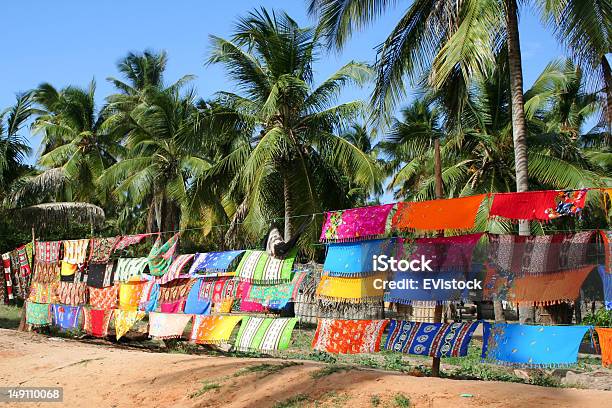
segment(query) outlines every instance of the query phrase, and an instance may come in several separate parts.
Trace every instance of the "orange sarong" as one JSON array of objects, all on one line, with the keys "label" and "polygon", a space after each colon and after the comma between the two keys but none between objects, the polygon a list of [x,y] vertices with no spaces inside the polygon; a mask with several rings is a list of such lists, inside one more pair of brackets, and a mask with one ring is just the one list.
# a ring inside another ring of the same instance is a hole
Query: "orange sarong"
[{"label": "orange sarong", "polygon": [[612,328],[604,328],[596,327],[595,329],[598,335],[599,343],[601,351],[602,360],[602,364],[605,368],[612,365]]},{"label": "orange sarong", "polygon": [[518,303],[528,303],[536,305],[546,305],[564,302],[571,302],[578,298],[580,289],[584,281],[593,269],[594,265],[589,265],[578,269],[540,275],[519,277],[514,280],[514,285],[511,290],[508,299]]}]

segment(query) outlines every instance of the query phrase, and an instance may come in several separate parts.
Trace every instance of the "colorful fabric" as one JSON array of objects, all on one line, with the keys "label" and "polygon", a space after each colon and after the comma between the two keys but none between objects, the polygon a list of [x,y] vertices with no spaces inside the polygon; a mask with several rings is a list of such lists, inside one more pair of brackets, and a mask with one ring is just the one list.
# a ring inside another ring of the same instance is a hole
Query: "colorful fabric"
[{"label": "colorful fabric", "polygon": [[115,310],[114,315],[114,324],[115,328],[116,338],[118,340],[123,336],[139,321],[145,317],[146,313],[142,311]]},{"label": "colorful fabric", "polygon": [[2,254],[3,274],[4,279],[3,285],[0,286],[1,287],[5,288],[4,301],[5,303],[9,303],[13,301],[14,297],[12,286],[11,272],[10,261],[10,257],[8,253],[4,253],[6,254]]},{"label": "colorful fabric", "polygon": [[598,336],[598,341],[601,352],[602,362],[602,366],[607,367],[612,366],[612,328],[606,328],[596,327],[595,330]]},{"label": "colorful fabric", "polygon": [[237,268],[236,273],[240,280],[256,284],[272,284],[285,283],[290,281],[293,264],[296,256],[297,251],[293,249],[283,258],[270,257],[265,251],[260,251],[248,250],[241,260]]},{"label": "colorful fabric", "polygon": [[394,206],[393,204],[381,205],[357,208],[330,212],[326,212],[326,217],[320,238],[321,241],[330,242],[338,242],[378,238],[383,237],[390,231],[389,218]]},{"label": "colorful fabric", "polygon": [[230,313],[232,309],[234,301],[234,299],[232,298],[228,298],[216,303],[213,303],[212,309],[212,313],[219,314],[226,313]]},{"label": "colorful fabric", "polygon": [[215,252],[203,253],[197,253],[193,263],[189,271],[189,275],[202,274],[206,275],[210,274],[214,275],[218,273],[224,273],[230,271],[230,267],[237,266],[237,259],[246,251],[242,250],[236,250],[234,251]]},{"label": "colorful fabric", "polygon": [[295,273],[292,282],[283,284],[273,285],[251,285],[248,295],[248,299],[260,302],[262,305],[275,309],[280,309],[290,301],[294,300],[297,296],[299,288],[305,276],[305,273]]},{"label": "colorful fabric", "polygon": [[220,344],[227,343],[235,326],[242,320],[243,316],[195,316],[193,326],[190,337],[191,340],[198,344]]},{"label": "colorful fabric", "polygon": [[87,287],[86,283],[82,282],[60,282],[58,287],[58,291],[59,303],[76,306],[86,304],[87,302]]},{"label": "colorful fabric", "polygon": [[137,310],[139,305],[140,299],[146,283],[146,281],[132,281],[128,282],[119,284],[119,309],[126,310]]},{"label": "colorful fabric", "polygon": [[117,260],[117,264],[114,277],[115,282],[126,282],[130,280],[135,277],[143,275],[144,271],[148,264],[148,259],[143,257],[144,258],[120,258]]},{"label": "colorful fabric", "polygon": [[268,311],[268,310],[262,303],[255,301],[251,301],[243,299],[240,302],[239,306],[239,310],[243,312],[254,313],[264,313]]},{"label": "colorful fabric", "polygon": [[200,291],[203,280],[198,278],[194,283],[189,293],[185,304],[184,313],[188,314],[209,315],[211,307],[211,300],[200,299]]},{"label": "colorful fabric", "polygon": [[557,273],[553,273],[537,276],[527,276],[515,278],[513,286],[509,294],[509,300],[519,304],[530,304],[538,306],[548,305],[565,302],[572,302],[576,300],[580,294],[580,288],[587,277],[595,266],[591,265],[575,270],[569,270]]},{"label": "colorful fabric", "polygon": [[59,262],[60,258],[60,252],[62,241],[56,241],[48,242],[36,241],[36,259],[38,262],[51,263],[55,263]]},{"label": "colorful fabric", "polygon": [[209,300],[215,303],[220,302],[225,299],[235,297],[237,289],[242,284],[237,279],[229,277],[220,277],[222,278],[212,279],[207,278],[202,280],[200,287],[199,298],[201,300]]},{"label": "colorful fabric", "polygon": [[580,190],[569,190],[557,192],[556,201],[556,206],[545,210],[545,212],[549,219],[554,219],[569,215],[574,215],[572,216],[580,215],[586,203],[587,194],[588,190],[584,189]]},{"label": "colorful fabric", "polygon": [[350,277],[359,277],[365,275],[374,273],[373,260],[373,256],[393,256],[397,257],[398,244],[400,241],[396,239],[379,239],[365,241],[345,243],[333,243],[329,244],[323,269],[329,276]]},{"label": "colorful fabric", "polygon": [[63,331],[70,330],[74,330],[79,328],[79,319],[81,312],[82,308],[79,306],[71,306],[59,304],[52,304],[51,307],[53,313],[53,317],[54,325],[58,327]]},{"label": "colorful fabric", "polygon": [[51,283],[58,282],[60,279],[60,267],[58,263],[44,263],[36,261],[34,265],[34,274],[32,280],[34,282],[46,284]]},{"label": "colorful fabric", "polygon": [[113,285],[115,281],[114,276],[115,268],[115,263],[111,261],[107,263],[93,263],[88,265],[88,275],[87,282],[88,286],[98,288],[102,288],[107,287]]},{"label": "colorful fabric", "polygon": [[382,286],[375,288],[374,281],[378,279],[385,279],[387,275],[379,273],[379,274],[370,276],[363,278],[342,278],[338,277],[322,276],[316,291],[317,298],[333,302],[342,302],[357,303],[377,301],[381,300],[384,294]]},{"label": "colorful fabric", "polygon": [[612,274],[606,273],[605,266],[599,264],[598,271],[599,275],[602,281],[604,298],[604,303],[607,310],[612,310]]},{"label": "colorful fabric", "polygon": [[114,312],[112,309],[108,310],[103,310],[87,308],[83,308],[84,322],[84,330],[90,335],[96,337],[107,337],[108,331],[109,323]]},{"label": "colorful fabric", "polygon": [[181,338],[185,329],[185,328],[193,316],[191,315],[176,313],[170,313],[168,314],[155,312],[151,312],[149,315],[149,335],[153,338],[162,339]]},{"label": "colorful fabric", "polygon": [[112,286],[102,288],[90,287],[88,288],[89,294],[89,304],[94,308],[107,310],[116,308],[118,295],[119,285],[117,284]]},{"label": "colorful fabric", "polygon": [[592,230],[584,232],[534,236],[502,235],[488,234],[489,243],[488,250],[488,262],[491,267],[512,272],[515,276],[534,275],[549,273],[554,273],[565,270],[577,269],[587,265],[587,254],[593,234]]},{"label": "colorful fabric", "polygon": [[236,350],[245,352],[254,351],[263,351],[268,352],[288,349],[293,329],[297,322],[297,318],[273,318],[245,317],[241,324],[234,347]]},{"label": "colorful fabric", "polygon": [[49,304],[45,303],[27,302],[26,307],[26,323],[35,327],[39,327],[51,325],[51,317],[50,313]]},{"label": "colorful fabric", "polygon": [[312,344],[314,350],[345,354],[371,353],[379,351],[381,338],[388,321],[386,320],[348,320],[319,318],[316,332]]},{"label": "colorful fabric", "polygon": [[74,277],[74,275],[78,269],[78,265],[76,264],[69,263],[65,261],[62,261],[61,264],[60,276],[70,276]]},{"label": "colorful fabric", "polygon": [[468,351],[468,346],[475,330],[478,326],[480,322],[460,323],[430,323],[414,322],[391,319],[389,327],[389,333],[386,340],[385,349],[409,354],[424,355],[435,357],[459,357],[466,356]]},{"label": "colorful fabric", "polygon": [[178,232],[162,245],[162,239],[160,234],[151,249],[147,259],[148,259],[149,271],[152,276],[162,276],[167,272],[174,259],[176,251],[178,247],[179,238],[180,234]]},{"label": "colorful fabric", "polygon": [[194,279],[176,279],[160,286],[159,302],[164,303],[173,302],[179,300],[186,300],[191,288],[194,283]]},{"label": "colorful fabric", "polygon": [[138,244],[144,239],[152,234],[148,233],[146,234],[142,234],[122,236],[120,238],[114,247],[114,252],[121,251],[132,245]]},{"label": "colorful fabric", "polygon": [[179,299],[181,300],[177,300],[169,302],[165,302],[160,304],[160,311],[163,313],[182,313],[184,310],[185,304],[185,300],[183,299]]},{"label": "colorful fabric", "polygon": [[577,362],[577,355],[581,341],[585,333],[589,330],[590,326],[545,326],[497,323],[491,325],[484,322],[483,342],[483,349],[482,356],[485,361],[503,365],[522,366],[535,368],[542,367],[556,367],[574,364]]},{"label": "colorful fabric", "polygon": [[158,306],[159,294],[159,290],[160,286],[153,279],[144,283],[138,308],[140,310],[149,312],[157,310]]},{"label": "colorful fabric", "polygon": [[604,244],[605,258],[606,272],[612,275],[612,230],[606,230],[608,231],[601,230],[600,233],[602,237]]},{"label": "colorful fabric", "polygon": [[26,299],[31,277],[31,268],[25,245],[23,245],[10,252],[11,270],[11,281],[14,287],[13,293],[20,299]]},{"label": "colorful fabric", "polygon": [[81,239],[79,240],[67,240],[63,241],[64,249],[64,261],[73,264],[78,264],[83,263],[87,260],[88,252],[89,239]]},{"label": "colorful fabric", "polygon": [[489,217],[497,217],[515,220],[538,220],[545,221],[550,219],[548,212],[550,209],[558,207],[556,201],[558,192],[553,190],[546,191],[533,191],[525,192],[497,193],[493,195],[493,201],[489,213]]},{"label": "colorful fabric", "polygon": [[116,244],[120,241],[121,237],[112,237],[108,238],[91,238],[89,261],[91,263],[104,263],[108,262],[115,248]]},{"label": "colorful fabric", "polygon": [[158,283],[163,284],[175,279],[182,278],[186,278],[190,275],[182,275],[181,273],[188,263],[193,260],[195,254],[185,254],[183,255],[178,255],[174,261],[173,261],[168,270],[161,278],[158,278]]},{"label": "colorful fabric", "polygon": [[397,211],[392,220],[392,224],[393,230],[400,231],[421,231],[456,230],[465,230],[472,229],[475,223],[476,215],[481,204],[486,194],[473,196],[416,202],[402,202],[398,204]]},{"label": "colorful fabric", "polygon": [[58,302],[58,282],[52,283],[44,283],[33,282],[30,289],[30,293],[28,299],[30,302],[41,303],[54,303]]},{"label": "colorful fabric", "polygon": [[[447,304],[451,302],[457,302],[469,298],[469,290],[477,287],[479,280],[475,278],[476,273],[471,271],[466,275],[462,271],[454,270],[435,270],[426,272],[400,271],[394,273],[392,279],[388,283],[388,289],[385,295],[385,301],[403,304],[413,304],[413,302],[425,302],[428,304]],[[453,281],[455,284],[453,288]],[[445,287],[442,285],[449,285]]]}]

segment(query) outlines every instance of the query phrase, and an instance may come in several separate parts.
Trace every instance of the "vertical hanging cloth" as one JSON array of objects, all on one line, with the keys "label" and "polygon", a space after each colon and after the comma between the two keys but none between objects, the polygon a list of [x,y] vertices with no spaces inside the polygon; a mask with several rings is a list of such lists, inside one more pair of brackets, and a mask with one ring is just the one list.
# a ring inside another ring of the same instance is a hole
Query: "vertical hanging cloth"
[{"label": "vertical hanging cloth", "polygon": [[49,306],[51,306],[47,303],[26,302],[26,323],[35,327],[40,327],[47,326],[51,325],[51,318]]},{"label": "vertical hanging cloth", "polygon": [[18,298],[22,299],[26,298],[31,278],[31,268],[25,245],[19,247],[10,253],[11,271],[14,293]]},{"label": "vertical hanging cloth", "polygon": [[108,287],[113,285],[115,281],[114,277],[115,269],[115,262],[110,261],[107,263],[92,263],[88,265],[88,272],[87,285],[91,287],[100,288]]},{"label": "vertical hanging cloth", "polygon": [[600,232],[604,244],[605,258],[605,269],[608,274],[612,274],[612,230],[601,230]]},{"label": "vertical hanging cloth", "polygon": [[114,310],[102,310],[87,308],[83,308],[84,316],[84,330],[90,335],[96,337],[106,337],[108,333],[108,328],[110,320],[113,316]]},{"label": "vertical hanging cloth", "polygon": [[4,287],[6,288],[4,302],[7,303],[12,302],[14,298],[12,283],[11,274],[11,270],[10,257],[9,253],[4,253],[6,254],[2,254],[3,273]]},{"label": "vertical hanging cloth", "polygon": [[102,309],[107,310],[116,308],[118,295],[119,284],[114,284],[116,285],[101,288],[93,287],[88,287],[89,295],[89,303],[91,307],[98,309]]},{"label": "vertical hanging cloth", "polygon": [[114,277],[114,282],[126,282],[135,278],[138,278],[143,275],[144,272],[147,267],[148,262],[147,258],[141,257],[143,258],[119,258],[117,261]]},{"label": "vertical hanging cloth", "polygon": [[197,253],[193,263],[189,271],[190,275],[216,276],[220,274],[231,272],[236,268],[240,256],[244,254],[245,250],[237,250],[233,251],[215,252],[201,253]]},{"label": "vertical hanging cloth", "polygon": [[71,306],[59,304],[52,304],[51,306],[53,313],[53,317],[54,325],[58,327],[63,331],[70,330],[74,330],[79,328],[79,319],[81,312],[82,308],[79,306]]},{"label": "vertical hanging cloth", "polygon": [[55,303],[59,301],[58,296],[58,288],[59,282],[49,283],[42,283],[34,282],[31,284],[30,293],[28,299],[29,301],[39,303]]},{"label": "vertical hanging cloth", "polygon": [[612,310],[612,273],[607,273],[604,265],[598,265],[598,271],[599,275],[602,281],[604,298],[604,303],[607,310]]},{"label": "vertical hanging cloth", "polygon": [[566,302],[572,302],[576,300],[580,294],[580,290],[584,281],[593,269],[594,264],[574,270],[566,270],[561,272],[535,276],[525,276],[515,278],[506,300],[514,302],[518,304],[526,304],[536,306],[542,306]]},{"label": "vertical hanging cloth", "polygon": [[114,322],[116,338],[118,340],[122,337],[139,321],[145,317],[146,313],[142,311],[122,310],[115,310],[114,315]]},{"label": "vertical hanging cloth", "polygon": [[120,241],[121,237],[112,237],[108,238],[92,238],[90,246],[89,263],[98,263],[102,264],[108,262],[118,242]]},{"label": "vertical hanging cloth", "polygon": [[349,354],[368,353],[378,352],[380,349],[380,344],[383,333],[388,321],[386,320],[350,320],[319,318],[318,324],[312,344],[312,349],[320,351],[325,351],[331,353]]},{"label": "vertical hanging cloth", "polygon": [[393,230],[400,231],[421,231],[456,230],[468,230],[473,228],[475,223],[476,215],[481,204],[486,194],[472,196],[448,199],[433,200],[417,202],[402,202],[398,204],[397,211],[393,217],[392,222]]},{"label": "vertical hanging cloth", "polygon": [[36,241],[36,259],[38,262],[51,263],[55,263],[59,262],[60,258],[60,252],[62,241],[52,241],[50,242]]},{"label": "vertical hanging cloth", "polygon": [[390,232],[390,218],[395,204],[386,204],[382,205],[364,207],[328,212],[325,213],[325,219],[320,239],[323,242],[344,242],[370,239],[381,238]]},{"label": "vertical hanging cloth", "polygon": [[606,328],[596,327],[595,330],[597,332],[599,344],[601,352],[602,360],[602,366],[607,367],[612,366],[612,328]]},{"label": "vertical hanging cloth", "polygon": [[264,251],[248,250],[242,258],[236,272],[239,279],[245,281],[256,284],[271,284],[286,283],[291,281],[292,268],[297,254],[297,249],[292,249],[285,257],[281,258],[271,257]]},{"label": "vertical hanging cloth", "polygon": [[149,273],[153,276],[162,276],[167,272],[174,259],[178,245],[180,233],[177,233],[169,239],[166,243],[162,244],[161,234],[158,236],[148,256]]},{"label": "vertical hanging cloth", "polygon": [[[319,299],[330,302],[362,303],[375,302],[380,301],[384,295],[382,281],[386,279],[386,273],[378,273],[377,275],[373,275],[362,278],[348,278],[334,277],[323,275],[316,290],[316,294]],[[382,283],[377,286],[377,282]]]},{"label": "vertical hanging cloth", "polygon": [[32,281],[37,283],[46,284],[58,282],[60,281],[60,265],[57,263],[45,263],[36,261],[34,265],[34,273]]},{"label": "vertical hanging cloth", "polygon": [[214,345],[224,344],[228,342],[232,332],[236,325],[241,322],[244,316],[198,316],[200,315],[194,317],[194,322],[190,337],[191,340],[198,344],[216,344]]},{"label": "vertical hanging cloth", "polygon": [[160,286],[153,278],[145,283],[142,291],[141,296],[139,303],[138,309],[144,311],[149,312],[157,310],[158,305],[159,291]]},{"label": "vertical hanging cloth", "polygon": [[143,291],[147,282],[138,280],[134,280],[128,282],[119,284],[119,308],[123,310],[137,310],[141,297]]},{"label": "vertical hanging cloth", "polygon": [[172,314],[168,314],[155,312],[151,312],[149,315],[149,334],[152,338],[161,339],[181,338],[185,329],[185,328],[192,318],[192,315],[176,313]]},{"label": "vertical hanging cloth", "polygon": [[144,233],[146,234],[129,235],[125,236],[121,236],[117,242],[114,247],[114,252],[121,251],[132,245],[138,244],[144,239],[153,234],[150,233]]},{"label": "vertical hanging cloth", "polygon": [[187,278],[191,275],[187,274],[181,274],[182,270],[186,267],[189,262],[193,260],[195,254],[183,254],[177,256],[169,267],[167,272],[159,278],[156,279],[159,284],[164,284],[178,278]]},{"label": "vertical hanging cloth", "polygon": [[297,322],[297,318],[275,318],[245,317],[241,324],[234,347],[236,350],[246,352],[259,351],[270,352],[288,349],[293,329]]},{"label": "vertical hanging cloth", "polygon": [[73,264],[79,264],[83,263],[87,260],[88,256],[88,251],[89,239],[82,239],[78,240],[67,240],[63,241],[64,247],[64,254],[63,261]]},{"label": "vertical hanging cloth", "polygon": [[59,302],[66,305],[71,305],[75,306],[82,305],[87,303],[87,287],[86,283],[82,282],[60,282],[58,288],[58,292]]},{"label": "vertical hanging cloth", "polygon": [[185,304],[184,313],[191,314],[206,315],[210,313],[211,305],[211,301],[206,299],[200,299],[200,291],[203,280],[201,279],[196,279],[196,280],[189,292],[187,299]]},{"label": "vertical hanging cloth", "polygon": [[489,214],[490,217],[497,217],[514,220],[535,220],[546,221],[568,215],[576,215],[580,214],[586,202],[587,190],[573,190],[561,191],[547,190],[545,191],[537,191],[506,193],[498,193],[494,194],[492,203]]},{"label": "vertical hanging cloth", "polygon": [[401,243],[399,239],[392,238],[390,239],[381,239],[355,242],[341,243],[329,243],[328,250],[323,267],[323,271],[329,276],[348,277],[361,277],[365,275],[376,273],[373,266],[373,260],[374,256],[398,256],[399,244]]}]

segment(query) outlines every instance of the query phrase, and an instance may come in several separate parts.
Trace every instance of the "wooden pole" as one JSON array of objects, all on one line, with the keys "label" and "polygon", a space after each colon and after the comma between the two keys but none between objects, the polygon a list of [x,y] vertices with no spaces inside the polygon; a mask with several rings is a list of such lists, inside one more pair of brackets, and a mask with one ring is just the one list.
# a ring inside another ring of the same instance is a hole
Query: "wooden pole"
[{"label": "wooden pole", "polygon": [[[434,160],[435,182],[435,191],[436,199],[443,199],[443,190],[442,167],[441,163],[440,140],[439,138],[435,138],[434,143]],[[440,357],[433,357],[431,373],[435,377],[439,377],[440,373]],[[442,323],[442,305],[436,305],[434,312],[434,323]],[[439,231],[437,236],[443,236],[443,231]]]}]

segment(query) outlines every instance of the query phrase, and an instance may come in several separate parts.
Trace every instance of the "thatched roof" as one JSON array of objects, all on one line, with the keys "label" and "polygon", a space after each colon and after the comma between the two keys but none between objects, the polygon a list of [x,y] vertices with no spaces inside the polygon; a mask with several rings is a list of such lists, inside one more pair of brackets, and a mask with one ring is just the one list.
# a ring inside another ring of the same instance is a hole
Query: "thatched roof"
[{"label": "thatched roof", "polygon": [[75,222],[97,227],[102,225],[105,220],[104,210],[97,206],[89,203],[75,202],[55,202],[41,204],[15,209],[14,213],[19,220],[25,224],[34,226],[43,229],[48,226],[55,226]]}]

